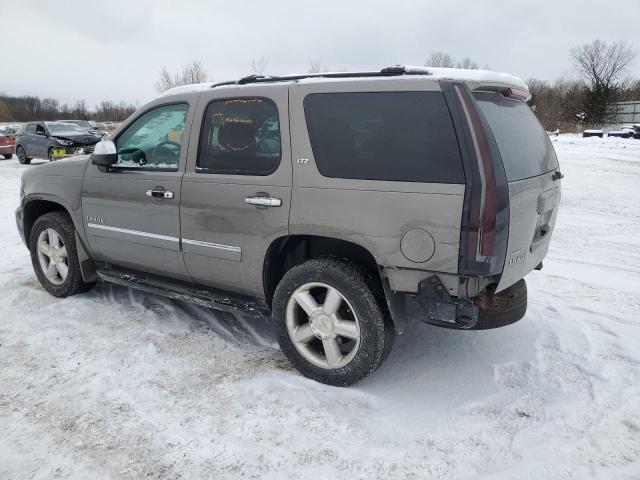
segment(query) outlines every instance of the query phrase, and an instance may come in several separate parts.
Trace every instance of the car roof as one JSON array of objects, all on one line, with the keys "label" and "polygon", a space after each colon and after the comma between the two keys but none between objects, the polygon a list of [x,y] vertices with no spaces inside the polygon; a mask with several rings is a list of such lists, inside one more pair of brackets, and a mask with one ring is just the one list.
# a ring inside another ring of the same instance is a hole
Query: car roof
[{"label": "car roof", "polygon": [[355,72],[327,72],[308,74],[293,74],[281,76],[274,76],[252,75],[236,80],[221,82],[210,82],[186,85],[172,88],[161,94],[158,98],[191,93],[200,93],[215,88],[240,88],[244,86],[260,84],[265,85],[279,85],[295,83],[324,83],[343,82],[357,80],[378,81],[391,81],[417,77],[432,81],[446,80],[456,80],[464,82],[473,90],[485,87],[502,88],[514,88],[525,92],[527,99],[531,97],[528,87],[522,79],[513,75],[486,70],[475,70],[404,65],[397,65],[384,68],[379,71]]}]

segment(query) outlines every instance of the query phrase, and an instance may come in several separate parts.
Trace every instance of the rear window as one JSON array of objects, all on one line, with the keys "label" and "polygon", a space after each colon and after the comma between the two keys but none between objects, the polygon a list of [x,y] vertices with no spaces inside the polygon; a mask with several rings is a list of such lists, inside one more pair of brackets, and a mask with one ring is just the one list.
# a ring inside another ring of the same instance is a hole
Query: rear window
[{"label": "rear window", "polygon": [[465,183],[459,150],[452,122],[443,94],[439,92],[358,92],[356,93],[310,94],[305,97],[304,109],[315,162],[321,174],[327,177],[354,179],[433,183]]},{"label": "rear window", "polygon": [[558,168],[557,158],[547,134],[540,124],[529,106],[521,100],[509,99],[500,94],[492,93],[476,93],[475,97],[482,111],[490,126],[500,152],[508,180],[512,181],[537,176]]}]

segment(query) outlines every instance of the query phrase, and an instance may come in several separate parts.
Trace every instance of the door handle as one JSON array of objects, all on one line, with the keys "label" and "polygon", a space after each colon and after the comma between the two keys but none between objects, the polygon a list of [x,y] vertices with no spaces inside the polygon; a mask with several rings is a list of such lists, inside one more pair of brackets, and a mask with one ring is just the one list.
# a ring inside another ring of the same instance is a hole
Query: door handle
[{"label": "door handle", "polygon": [[150,190],[152,189],[145,191],[145,195],[148,197],[172,199],[174,198],[174,194],[172,191],[160,190]]},{"label": "door handle", "polygon": [[245,203],[258,206],[273,207],[280,207],[282,204],[282,200],[278,198],[258,196],[245,197]]}]

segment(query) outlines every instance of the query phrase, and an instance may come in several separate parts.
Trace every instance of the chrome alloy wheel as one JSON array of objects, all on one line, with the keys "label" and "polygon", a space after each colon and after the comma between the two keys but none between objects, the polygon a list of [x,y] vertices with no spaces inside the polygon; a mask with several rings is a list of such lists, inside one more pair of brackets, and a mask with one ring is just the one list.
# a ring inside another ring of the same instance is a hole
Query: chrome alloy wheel
[{"label": "chrome alloy wheel", "polygon": [[37,251],[40,268],[50,282],[55,285],[61,285],[66,280],[68,273],[68,261],[66,248],[60,235],[54,229],[48,228],[39,233],[37,247]]},{"label": "chrome alloy wheel", "polygon": [[353,309],[347,300],[335,287],[319,282],[311,282],[301,286],[293,292],[287,304],[286,317],[286,324],[288,333],[298,352],[308,361],[318,367],[328,369],[336,369],[344,367],[352,361],[360,344],[360,329],[358,319]]}]

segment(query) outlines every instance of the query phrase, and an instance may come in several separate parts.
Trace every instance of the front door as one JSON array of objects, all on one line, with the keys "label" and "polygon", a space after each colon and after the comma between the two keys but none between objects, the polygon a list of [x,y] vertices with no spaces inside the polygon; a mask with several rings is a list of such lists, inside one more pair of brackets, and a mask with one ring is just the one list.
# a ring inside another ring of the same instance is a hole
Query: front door
[{"label": "front door", "polygon": [[90,248],[94,259],[121,266],[183,280],[188,280],[180,249],[180,234],[179,213],[181,182],[187,155],[188,135],[191,119],[189,102],[186,98],[183,102],[152,106],[114,137],[120,161],[105,171],[92,164],[88,165],[84,181],[82,203],[84,223]]},{"label": "front door", "polygon": [[288,222],[291,193],[291,163],[288,124],[288,89],[259,86],[243,87],[243,96],[231,96],[222,89],[214,89],[201,95],[194,120],[194,132],[191,137],[189,161],[183,180],[181,207],[182,243],[185,262],[190,276],[196,283],[246,294],[260,298],[264,296],[262,273],[265,255],[269,246],[275,239],[288,234]]}]

